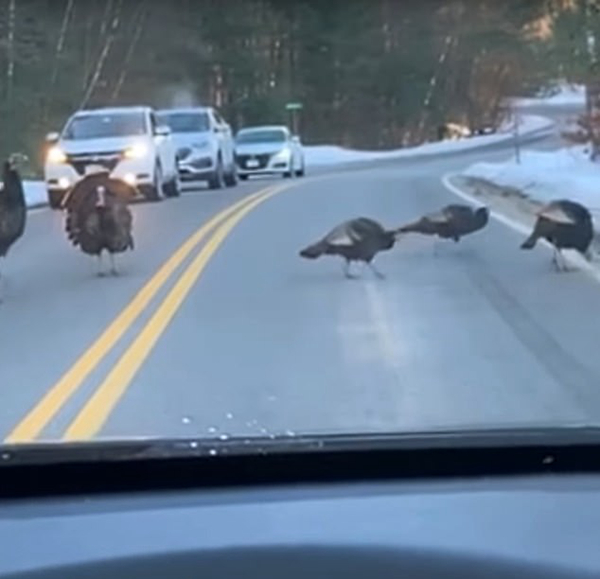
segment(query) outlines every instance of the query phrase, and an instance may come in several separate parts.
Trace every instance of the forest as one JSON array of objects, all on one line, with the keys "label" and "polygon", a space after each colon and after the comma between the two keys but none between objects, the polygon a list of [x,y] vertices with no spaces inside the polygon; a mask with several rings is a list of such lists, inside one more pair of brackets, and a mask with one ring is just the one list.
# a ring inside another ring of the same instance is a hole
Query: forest
[{"label": "forest", "polygon": [[460,122],[473,126],[496,122],[507,114],[506,96],[550,90],[557,79],[592,85],[600,46],[595,40],[600,24],[598,0],[293,0],[170,0],[0,0],[0,155],[22,149],[37,159],[45,132],[59,129],[69,114],[78,108],[127,104],[150,104],[158,107],[199,104],[215,105],[234,127],[257,123],[286,121],[286,102],[302,102],[301,133],[305,143],[335,143],[354,148],[382,148],[404,146],[435,138],[435,129],[442,121]]}]

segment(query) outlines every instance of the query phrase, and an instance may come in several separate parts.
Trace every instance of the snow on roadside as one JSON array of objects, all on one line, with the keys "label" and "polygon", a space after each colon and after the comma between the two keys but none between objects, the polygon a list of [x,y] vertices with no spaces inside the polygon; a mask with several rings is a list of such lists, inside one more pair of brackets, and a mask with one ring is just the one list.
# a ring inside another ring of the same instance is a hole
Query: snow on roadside
[{"label": "snow on roadside", "polygon": [[561,84],[556,93],[549,96],[541,96],[529,98],[516,98],[512,99],[512,103],[516,106],[521,107],[548,106],[584,106],[585,102],[585,87],[580,85]]},{"label": "snow on roadside", "polygon": [[511,187],[519,190],[532,199],[545,202],[560,198],[568,198],[579,202],[588,207],[595,216],[595,221],[600,221],[600,164],[590,162],[588,153],[582,145],[553,151],[538,151],[524,150],[521,155],[521,163],[517,164],[514,158],[508,161],[500,163],[480,162],[472,165],[462,172],[463,176],[483,179],[499,186]]},{"label": "snow on roadside", "polygon": [[[478,136],[455,141],[444,141],[428,143],[419,146],[385,151],[363,151],[347,149],[333,145],[304,146],[304,150],[307,168],[377,160],[389,160],[407,158],[419,156],[445,154],[472,149],[482,146],[500,143],[512,138],[513,129],[512,124],[507,124],[494,134]],[[548,118],[535,115],[523,115],[521,119],[520,134],[525,135],[551,128],[554,123]]]},{"label": "snow on roadside", "polygon": [[23,184],[27,206],[31,208],[41,206],[47,204],[47,194],[45,184],[43,181],[24,180]]}]

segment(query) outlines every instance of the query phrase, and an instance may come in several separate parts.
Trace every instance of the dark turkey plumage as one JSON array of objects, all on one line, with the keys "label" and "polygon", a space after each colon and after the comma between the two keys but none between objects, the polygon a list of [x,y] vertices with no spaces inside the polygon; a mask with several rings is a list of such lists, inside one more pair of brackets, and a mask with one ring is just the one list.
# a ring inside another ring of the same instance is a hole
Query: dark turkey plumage
[{"label": "dark turkey plumage", "polygon": [[397,236],[397,232],[393,230],[387,230],[378,222],[368,218],[360,217],[340,224],[328,233],[324,238],[300,251],[300,256],[309,259],[315,259],[323,255],[334,255],[341,256],[344,260],[344,272],[347,277],[352,277],[349,270],[351,261],[361,261],[366,263],[379,278],[383,275],[375,269],[372,263],[373,258],[381,251],[389,250],[394,246]]},{"label": "dark turkey plumage", "polygon": [[588,209],[578,203],[565,199],[554,201],[542,208],[538,213],[537,219],[532,234],[521,245],[521,249],[532,249],[540,238],[545,239],[553,245],[554,249],[553,262],[558,270],[567,268],[562,258],[562,267],[559,261],[562,257],[561,249],[573,249],[578,251],[587,259],[591,259],[590,247],[594,234],[592,217]]},{"label": "dark turkey plumage", "polygon": [[0,186],[0,257],[5,257],[11,247],[24,233],[26,222],[26,202],[21,178],[15,164],[18,159],[18,155],[13,155],[3,163],[2,178],[2,183]]},{"label": "dark turkey plumage", "polygon": [[414,232],[429,235],[436,235],[443,239],[453,239],[456,243],[464,236],[480,230],[485,227],[488,222],[489,216],[489,210],[485,207],[474,209],[470,206],[458,204],[450,204],[438,212],[425,215],[418,220],[403,226],[399,228],[399,232],[403,233]]},{"label": "dark turkey plumage", "polygon": [[134,188],[119,180],[110,178],[108,173],[103,172],[85,176],[68,192],[63,201],[63,206],[66,210],[66,218],[65,227],[69,240],[87,254],[99,257],[100,265],[103,251],[107,251],[111,261],[111,273],[117,274],[113,255],[134,248],[132,232],[132,214],[128,206],[129,201],[133,199],[137,192]]}]

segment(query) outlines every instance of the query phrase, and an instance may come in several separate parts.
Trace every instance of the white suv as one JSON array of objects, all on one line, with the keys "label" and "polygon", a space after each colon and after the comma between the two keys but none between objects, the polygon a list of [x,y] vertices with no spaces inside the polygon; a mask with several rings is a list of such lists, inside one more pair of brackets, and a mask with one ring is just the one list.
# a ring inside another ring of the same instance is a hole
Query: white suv
[{"label": "white suv", "polygon": [[103,108],[79,111],[70,117],[61,134],[51,132],[47,137],[48,147],[45,164],[45,181],[48,193],[49,204],[53,208],[59,208],[65,192],[88,172],[100,167],[110,170],[112,178],[117,178],[137,187],[141,194],[150,200],[157,200],[165,196],[176,196],[180,193],[175,149],[169,128],[158,124],[154,111],[148,107],[121,107],[117,108]]},{"label": "white suv", "polygon": [[191,182],[198,181],[206,181],[211,189],[219,189],[225,185],[234,186],[237,182],[237,174],[234,156],[234,143],[232,130],[215,109],[210,107],[195,107],[191,108],[181,108],[165,109],[157,111],[158,118],[161,123],[170,127],[177,150],[178,167],[181,181]]}]

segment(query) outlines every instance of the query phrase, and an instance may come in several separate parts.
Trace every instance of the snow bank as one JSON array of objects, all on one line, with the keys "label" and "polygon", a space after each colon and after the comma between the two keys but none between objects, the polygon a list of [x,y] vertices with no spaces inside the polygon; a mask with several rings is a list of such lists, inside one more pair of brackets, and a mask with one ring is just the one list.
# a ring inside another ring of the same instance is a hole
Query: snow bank
[{"label": "snow bank", "polygon": [[498,185],[517,188],[531,198],[544,202],[559,198],[569,198],[585,205],[600,217],[600,164],[592,163],[584,147],[578,146],[549,152],[535,151],[522,151],[521,164],[517,164],[514,159],[501,163],[476,163],[462,172],[464,176],[482,178]]},{"label": "snow bank", "polygon": [[[512,139],[513,128],[511,123],[507,123],[495,134],[472,137],[461,140],[452,140],[429,143],[414,147],[383,151],[362,151],[347,149],[333,145],[304,146],[304,150],[307,167],[325,166],[379,160],[390,160],[420,156],[446,154],[472,149],[482,146],[500,143],[507,140]],[[521,119],[520,132],[523,136],[549,129],[555,124],[548,118],[535,115],[523,115]]]},{"label": "snow bank", "polygon": [[570,105],[577,106],[585,106],[585,86],[577,85],[561,84],[558,88],[557,92],[549,96],[541,96],[530,98],[516,98],[512,99],[513,104],[519,107],[546,106],[566,106]]},{"label": "snow bank", "polygon": [[39,181],[25,180],[23,183],[27,205],[29,207],[35,207],[47,204],[47,194],[45,184],[43,181]]}]

